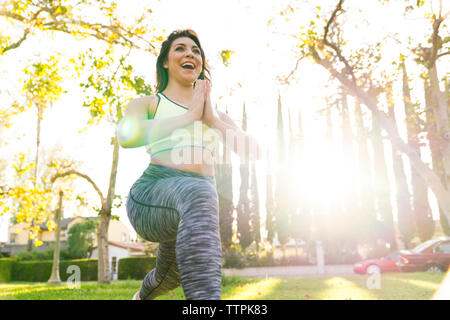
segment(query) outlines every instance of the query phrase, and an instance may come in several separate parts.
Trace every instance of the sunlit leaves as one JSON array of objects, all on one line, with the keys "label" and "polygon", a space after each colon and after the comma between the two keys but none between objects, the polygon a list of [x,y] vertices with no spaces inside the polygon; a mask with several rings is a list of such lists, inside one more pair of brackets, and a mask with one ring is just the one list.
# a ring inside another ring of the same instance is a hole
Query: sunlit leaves
[{"label": "sunlit leaves", "polygon": [[115,122],[122,118],[124,108],[128,102],[137,95],[150,95],[152,91],[151,87],[146,83],[143,77],[136,75],[131,64],[126,63],[130,51],[120,54],[115,52],[112,47],[106,48],[103,54],[98,54],[91,49],[84,53],[79,55],[78,59],[71,61],[76,68],[84,67],[84,73],[89,75],[79,84],[87,95],[85,100],[82,105],[90,110],[90,117],[89,124],[94,124],[105,118],[109,122]]},{"label": "sunlit leaves", "polygon": [[23,90],[25,94],[29,99],[29,103],[33,103],[37,105],[41,108],[47,107],[49,102],[57,101],[64,91],[62,87],[63,78],[61,77],[59,67],[59,59],[53,56],[51,56],[47,61],[34,63],[30,66],[26,67],[23,71],[26,76],[26,79],[23,86]]},{"label": "sunlit leaves", "polygon": [[230,50],[223,50],[220,52],[220,56],[222,59],[222,61],[225,66],[229,66],[229,61],[231,57],[232,54],[235,53],[234,51]]}]

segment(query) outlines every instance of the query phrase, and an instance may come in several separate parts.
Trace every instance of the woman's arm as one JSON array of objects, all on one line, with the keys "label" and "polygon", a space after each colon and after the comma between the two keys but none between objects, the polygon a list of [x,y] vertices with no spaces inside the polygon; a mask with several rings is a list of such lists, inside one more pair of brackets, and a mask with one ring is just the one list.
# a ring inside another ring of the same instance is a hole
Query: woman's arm
[{"label": "woman's arm", "polygon": [[191,110],[184,114],[179,116],[162,119],[153,120],[153,119],[148,120],[147,116],[149,108],[149,104],[155,106],[159,100],[155,96],[133,99],[126,107],[124,116],[117,124],[116,132],[119,144],[125,148],[134,148],[144,146],[152,142],[160,139],[171,134],[176,129],[186,126],[195,120],[199,118],[198,112]]},{"label": "woman's arm", "polygon": [[154,120],[152,119],[148,120],[147,117],[149,109],[155,110],[159,99],[155,96],[151,96],[135,99],[128,104],[126,108],[124,117],[120,120],[117,126],[117,136],[120,145],[125,148],[134,148],[146,145],[169,135],[175,130],[186,126],[196,120],[201,120],[205,104],[206,80],[197,80],[194,91],[189,111],[183,115],[167,118]]},{"label": "woman's arm", "polygon": [[250,135],[240,129],[230,117],[226,114],[217,110],[216,110],[219,118],[214,121],[211,125],[211,128],[217,129],[221,134],[223,138],[224,143],[226,147],[232,150],[242,158],[245,160],[261,160],[263,152],[256,139]]}]

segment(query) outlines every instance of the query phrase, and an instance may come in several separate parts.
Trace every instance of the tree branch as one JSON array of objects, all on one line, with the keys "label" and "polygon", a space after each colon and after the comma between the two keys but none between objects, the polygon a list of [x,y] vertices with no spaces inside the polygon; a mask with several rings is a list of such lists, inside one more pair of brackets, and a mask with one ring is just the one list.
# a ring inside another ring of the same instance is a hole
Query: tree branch
[{"label": "tree branch", "polygon": [[52,183],[53,183],[57,180],[56,179],[65,177],[74,174],[72,175],[77,175],[87,180],[93,187],[97,192],[100,197],[102,205],[102,207],[105,203],[105,199],[101,191],[91,178],[87,175],[79,172],[75,170],[68,170],[68,171],[61,173],[56,174],[52,177],[51,182]]},{"label": "tree branch", "polygon": [[356,78],[354,74],[353,69],[348,62],[346,58],[342,55],[341,51],[337,45],[329,41],[327,38],[329,31],[330,28],[332,24],[335,20],[338,13],[338,12],[343,10],[342,7],[344,0],[339,0],[338,4],[337,5],[325,27],[324,32],[323,43],[327,46],[333,49],[336,54],[341,62],[345,65],[345,69],[347,73],[351,76],[354,83],[356,83]]},{"label": "tree branch", "polygon": [[437,55],[436,60],[445,55],[449,55],[450,53],[450,51],[448,51]]},{"label": "tree branch", "polygon": [[25,41],[29,33],[29,29],[26,29],[24,32],[24,34],[21,39],[20,39],[16,42],[4,48],[0,53],[1,54],[3,54],[8,51],[14,49],[18,48],[22,43],[24,41]]}]

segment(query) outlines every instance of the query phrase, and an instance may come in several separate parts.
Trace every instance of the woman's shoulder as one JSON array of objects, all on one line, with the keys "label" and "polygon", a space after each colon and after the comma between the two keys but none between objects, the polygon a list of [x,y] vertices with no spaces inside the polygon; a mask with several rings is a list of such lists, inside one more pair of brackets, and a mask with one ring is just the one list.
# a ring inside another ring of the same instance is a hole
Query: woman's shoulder
[{"label": "woman's shoulder", "polygon": [[135,98],[136,99],[131,100],[129,104],[150,105],[158,104],[159,98],[156,93],[153,95],[143,96]]},{"label": "woman's shoulder", "polygon": [[131,100],[128,104],[126,108],[126,113],[131,113],[135,114],[137,113],[142,114],[144,113],[153,115],[155,110],[158,104],[159,98],[155,93],[155,95],[151,95],[138,97]]}]

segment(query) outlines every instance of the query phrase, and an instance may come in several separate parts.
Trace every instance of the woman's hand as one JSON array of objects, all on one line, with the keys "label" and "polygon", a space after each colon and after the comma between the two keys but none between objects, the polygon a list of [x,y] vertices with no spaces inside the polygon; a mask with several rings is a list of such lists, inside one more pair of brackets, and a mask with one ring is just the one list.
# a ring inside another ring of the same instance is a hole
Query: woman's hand
[{"label": "woman's hand", "polygon": [[207,85],[207,81],[205,80],[196,80],[194,88],[194,92],[191,104],[191,109],[188,111],[191,112],[194,116],[194,120],[201,120],[204,111],[205,99],[205,94]]},{"label": "woman's hand", "polygon": [[212,106],[210,94],[211,90],[211,85],[209,81],[207,81],[205,87],[205,105],[204,112],[202,120],[207,126],[212,127],[213,127],[215,122],[219,120],[220,120],[219,115],[215,109]]}]

